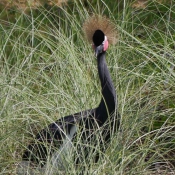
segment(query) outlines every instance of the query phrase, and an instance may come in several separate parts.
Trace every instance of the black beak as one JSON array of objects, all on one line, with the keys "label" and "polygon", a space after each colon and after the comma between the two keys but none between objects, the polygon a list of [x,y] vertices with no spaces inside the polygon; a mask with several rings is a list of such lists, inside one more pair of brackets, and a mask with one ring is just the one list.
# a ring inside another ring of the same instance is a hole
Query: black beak
[{"label": "black beak", "polygon": [[95,48],[95,55],[96,57],[101,53],[103,52],[103,44],[100,45],[96,47]]}]

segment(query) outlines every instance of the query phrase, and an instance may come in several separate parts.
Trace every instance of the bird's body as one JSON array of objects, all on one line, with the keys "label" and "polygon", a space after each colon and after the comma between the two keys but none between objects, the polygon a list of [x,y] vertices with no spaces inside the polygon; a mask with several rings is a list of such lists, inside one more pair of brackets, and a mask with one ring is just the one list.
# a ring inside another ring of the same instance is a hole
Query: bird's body
[{"label": "bird's body", "polygon": [[111,130],[119,128],[119,121],[120,117],[117,108],[115,88],[114,88],[106,62],[105,55],[106,57],[106,50],[104,48],[106,43],[108,47],[107,38],[101,30],[96,30],[93,36],[93,41],[95,48],[97,58],[97,62],[98,72],[101,84],[101,93],[102,97],[100,103],[96,108],[87,110],[64,117],[51,124],[46,128],[42,130],[36,136],[35,142],[30,144],[24,153],[22,157],[23,161],[28,161],[36,163],[42,166],[46,164],[48,157],[52,156],[51,161],[53,165],[55,161],[59,164],[62,161],[59,154],[62,149],[62,152],[66,152],[64,148],[69,149],[72,145],[76,137],[81,137],[81,139],[91,144],[91,139],[95,133],[97,129],[101,128],[106,121],[109,124],[105,126],[105,131],[101,133],[103,133],[103,138],[106,142],[110,137]]}]

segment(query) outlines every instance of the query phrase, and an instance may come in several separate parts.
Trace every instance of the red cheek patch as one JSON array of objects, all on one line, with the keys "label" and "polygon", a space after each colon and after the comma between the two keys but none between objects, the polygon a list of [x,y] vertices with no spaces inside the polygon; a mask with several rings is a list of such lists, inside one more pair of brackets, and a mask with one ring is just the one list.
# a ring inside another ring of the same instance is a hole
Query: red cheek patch
[{"label": "red cheek patch", "polygon": [[108,44],[109,46],[108,40],[105,40],[104,42],[104,46],[103,50],[106,51],[108,48]]}]

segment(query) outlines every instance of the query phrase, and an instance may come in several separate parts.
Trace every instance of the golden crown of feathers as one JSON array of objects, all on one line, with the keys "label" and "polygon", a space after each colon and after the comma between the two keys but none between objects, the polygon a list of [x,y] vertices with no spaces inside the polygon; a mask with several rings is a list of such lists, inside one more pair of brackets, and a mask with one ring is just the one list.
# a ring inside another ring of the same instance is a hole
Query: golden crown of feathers
[{"label": "golden crown of feathers", "polygon": [[118,39],[118,34],[116,30],[116,28],[114,24],[114,23],[111,22],[110,19],[105,16],[98,15],[94,14],[96,15],[93,15],[86,20],[83,25],[83,29],[85,36],[90,43],[92,43],[92,41],[93,35],[96,30],[101,30],[107,37],[109,44],[116,44]]}]

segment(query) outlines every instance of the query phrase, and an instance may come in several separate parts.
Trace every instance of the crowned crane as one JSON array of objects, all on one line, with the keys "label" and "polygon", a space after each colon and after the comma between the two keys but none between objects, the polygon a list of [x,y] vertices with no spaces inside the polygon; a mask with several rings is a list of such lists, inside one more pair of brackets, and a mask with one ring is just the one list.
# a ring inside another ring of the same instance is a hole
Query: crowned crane
[{"label": "crowned crane", "polygon": [[[119,129],[120,117],[117,106],[116,94],[114,86],[105,60],[106,52],[110,43],[114,44],[116,39],[115,26],[111,23],[109,19],[103,16],[98,15],[94,15],[84,22],[83,29],[88,40],[93,43],[95,54],[97,61],[97,65],[99,77],[101,84],[101,93],[102,97],[100,103],[98,107],[70,115],[59,119],[50,125],[46,128],[42,130],[36,135],[35,142],[30,144],[27,149],[23,152],[22,160],[30,162],[44,166],[49,156],[59,159],[58,154],[60,149],[64,149],[66,143],[70,146],[76,137],[80,136],[80,134],[75,134],[78,132],[82,132],[81,137],[85,140],[90,142],[90,138],[94,131],[94,128],[101,128],[105,122],[109,123],[105,128],[105,134],[104,139],[105,141],[109,140],[111,131],[109,129],[114,128]],[[58,151],[54,152],[55,147]],[[98,127],[94,127],[95,124]]]}]

